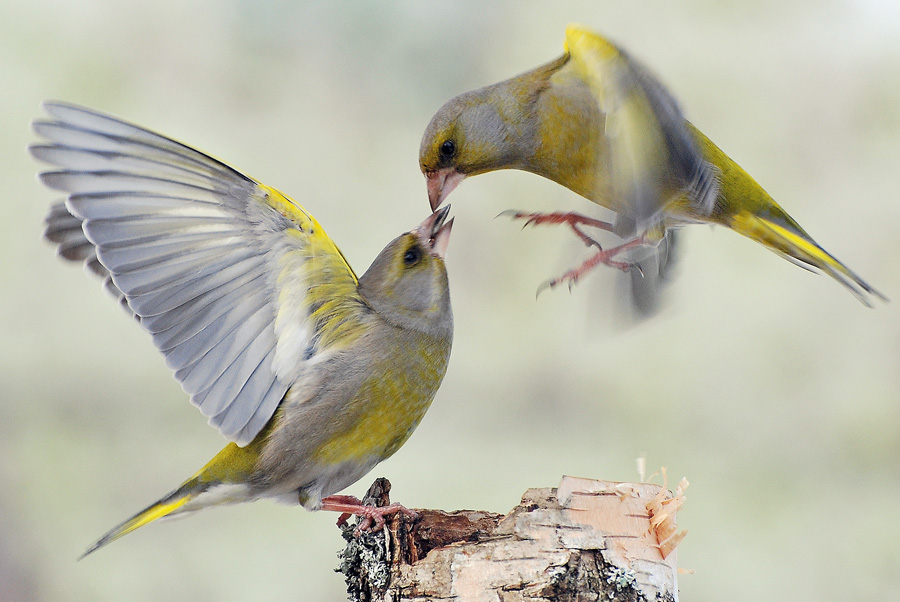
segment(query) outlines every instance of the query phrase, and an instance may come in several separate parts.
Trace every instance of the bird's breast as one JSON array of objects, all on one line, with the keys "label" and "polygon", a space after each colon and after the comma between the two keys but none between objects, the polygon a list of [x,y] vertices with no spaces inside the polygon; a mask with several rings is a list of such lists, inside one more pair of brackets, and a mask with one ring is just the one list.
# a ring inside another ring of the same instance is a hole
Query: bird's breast
[{"label": "bird's breast", "polygon": [[356,396],[346,406],[346,415],[339,429],[312,453],[315,460],[322,464],[336,464],[349,461],[365,462],[374,457],[379,461],[391,456],[407,440],[430,406],[446,370],[450,348],[449,341],[444,342],[421,334],[406,336],[391,349],[385,349],[374,365],[369,377],[363,382]]},{"label": "bird's breast", "polygon": [[538,118],[537,141],[535,152],[526,169],[548,178],[601,205],[609,206],[608,147],[604,133],[605,118],[587,87],[573,76],[560,72],[555,75],[550,85],[542,92],[536,104]]}]

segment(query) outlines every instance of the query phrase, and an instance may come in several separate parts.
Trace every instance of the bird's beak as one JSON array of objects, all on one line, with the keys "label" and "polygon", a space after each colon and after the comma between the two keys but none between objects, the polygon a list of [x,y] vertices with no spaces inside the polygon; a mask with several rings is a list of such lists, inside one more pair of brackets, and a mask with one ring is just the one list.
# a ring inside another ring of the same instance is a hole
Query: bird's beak
[{"label": "bird's beak", "polygon": [[450,206],[447,206],[433,213],[415,229],[415,233],[425,245],[431,249],[432,254],[443,259],[446,254],[453,222],[453,218],[445,222],[447,216],[449,212]]},{"label": "bird's beak", "polygon": [[437,209],[450,193],[466,176],[452,167],[448,167],[426,172],[427,188],[430,205],[433,211]]}]

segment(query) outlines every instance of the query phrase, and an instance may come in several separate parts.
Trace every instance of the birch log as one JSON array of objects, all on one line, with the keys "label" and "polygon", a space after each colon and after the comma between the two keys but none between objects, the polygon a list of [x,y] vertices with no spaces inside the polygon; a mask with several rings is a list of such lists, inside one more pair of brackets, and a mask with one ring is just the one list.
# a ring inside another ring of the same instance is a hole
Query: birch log
[{"label": "birch log", "polygon": [[[528,489],[519,504],[504,516],[478,511],[447,512],[415,509],[419,516],[413,520],[401,514],[387,521],[383,532],[357,534],[352,526],[341,528],[348,545],[340,555],[350,598],[354,602],[444,601],[473,602],[527,602],[615,600],[678,600],[676,546],[685,535],[675,530],[675,514],[684,499],[683,492],[688,483],[683,480],[673,493],[650,483],[617,483],[566,476],[557,488]],[[379,506],[388,504],[389,482],[381,478],[374,483],[365,502]]]}]

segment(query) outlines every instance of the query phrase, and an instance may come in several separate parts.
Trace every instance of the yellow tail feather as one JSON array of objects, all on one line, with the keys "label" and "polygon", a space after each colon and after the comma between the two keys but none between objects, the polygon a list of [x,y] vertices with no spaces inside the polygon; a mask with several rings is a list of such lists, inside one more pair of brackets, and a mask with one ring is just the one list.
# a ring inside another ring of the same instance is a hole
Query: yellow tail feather
[{"label": "yellow tail feather", "polygon": [[187,481],[176,490],[109,531],[88,548],[78,559],[78,561],[104,546],[149,523],[177,512],[186,504],[208,488],[210,483],[201,482],[199,478],[195,476]]},{"label": "yellow tail feather", "polygon": [[240,447],[232,442],[225,447],[199,471],[186,481],[177,489],[114,528],[104,535],[92,545],[80,556],[79,560],[108,544],[137,529],[153,521],[176,514],[194,511],[204,507],[246,501],[255,500],[255,495],[242,485],[254,468],[258,454],[275,420],[274,418],[259,435],[247,447]]},{"label": "yellow tail feather", "polygon": [[810,266],[832,277],[843,285],[866,306],[873,307],[869,296],[874,296],[886,302],[888,298],[872,287],[839,261],[822,248],[801,229],[793,229],[742,210],[733,216],[730,226],[737,232],[762,244],[802,267]]}]

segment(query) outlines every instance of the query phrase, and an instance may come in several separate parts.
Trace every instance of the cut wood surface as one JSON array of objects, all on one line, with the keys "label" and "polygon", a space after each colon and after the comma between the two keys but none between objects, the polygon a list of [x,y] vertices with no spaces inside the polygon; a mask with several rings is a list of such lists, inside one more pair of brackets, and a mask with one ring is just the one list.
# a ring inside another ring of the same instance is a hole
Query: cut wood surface
[{"label": "cut wood surface", "polygon": [[[676,533],[675,514],[684,500],[685,479],[673,493],[658,485],[646,483],[620,483],[565,476],[556,488],[527,489],[520,503],[505,515],[467,510],[452,512],[416,509],[416,519],[399,513],[387,521],[383,532],[359,533],[351,526],[341,527],[346,543],[339,571],[345,574],[350,600],[381,602],[440,600],[483,602],[626,600],[677,600],[677,547],[685,532]],[[365,502],[379,507],[389,503],[390,482],[379,478],[370,489]]]}]

